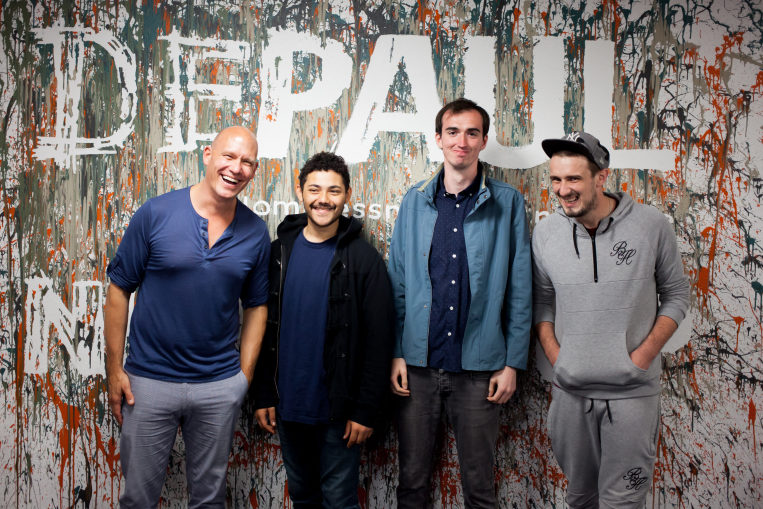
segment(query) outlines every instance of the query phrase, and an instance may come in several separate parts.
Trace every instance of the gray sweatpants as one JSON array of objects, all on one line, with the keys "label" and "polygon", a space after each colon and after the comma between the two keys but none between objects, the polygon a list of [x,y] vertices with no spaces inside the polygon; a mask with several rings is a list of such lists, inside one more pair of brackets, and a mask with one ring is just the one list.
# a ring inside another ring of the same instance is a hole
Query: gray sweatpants
[{"label": "gray sweatpants", "polygon": [[554,386],[548,418],[553,452],[568,480],[567,501],[570,508],[642,508],[650,488],[654,466],[660,418],[660,402],[659,395],[628,399],[594,400],[574,395]]}]

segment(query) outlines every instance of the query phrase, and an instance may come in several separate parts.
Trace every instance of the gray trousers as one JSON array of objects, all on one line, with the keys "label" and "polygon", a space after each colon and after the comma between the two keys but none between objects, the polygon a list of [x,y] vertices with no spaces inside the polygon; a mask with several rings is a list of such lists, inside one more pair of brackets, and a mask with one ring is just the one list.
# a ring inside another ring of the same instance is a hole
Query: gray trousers
[{"label": "gray trousers", "polygon": [[660,422],[660,400],[658,395],[637,398],[602,400],[579,397],[554,386],[548,415],[549,429],[553,451],[568,480],[567,501],[570,508],[594,509],[599,508],[640,508],[644,506],[646,497],[649,492],[653,473]]},{"label": "gray trousers", "polygon": [[224,508],[228,458],[241,405],[248,388],[246,376],[240,371],[234,376],[223,380],[205,383],[171,383],[128,374],[135,401],[133,406],[122,404],[123,420],[120,449],[122,471],[126,485],[120,499],[120,507],[142,509],[157,507],[166,474],[168,459],[176,438],[178,427],[182,430],[186,451],[186,473],[189,497],[189,508],[205,507]]},{"label": "gray trousers", "polygon": [[472,372],[450,373],[435,369],[408,366],[408,385],[411,395],[400,399],[398,427],[399,445],[398,450],[400,471],[397,498],[399,509],[420,509],[431,506],[430,496],[436,434],[444,410],[454,431],[459,460],[465,505],[466,509],[479,508],[494,508],[498,505],[495,490],[494,458],[496,442],[498,438],[500,405],[487,401],[491,372]]}]

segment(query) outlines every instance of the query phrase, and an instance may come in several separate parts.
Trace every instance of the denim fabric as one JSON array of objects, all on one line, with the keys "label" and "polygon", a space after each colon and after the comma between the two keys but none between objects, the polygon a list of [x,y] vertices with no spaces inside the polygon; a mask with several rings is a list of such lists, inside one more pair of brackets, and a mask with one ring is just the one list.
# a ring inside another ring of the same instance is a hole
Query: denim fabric
[{"label": "denim fabric", "polygon": [[420,509],[431,506],[430,491],[437,430],[443,410],[454,431],[460,466],[465,508],[495,508],[497,504],[494,481],[494,454],[499,428],[500,405],[487,401],[491,372],[472,372],[450,373],[440,369],[408,367],[409,397],[399,398],[399,445],[398,449],[400,468],[397,496],[399,509]]},{"label": "denim fabric", "polygon": [[186,449],[186,473],[189,496],[188,508],[224,508],[225,502],[227,467],[232,441],[242,402],[249,386],[243,371],[234,376],[220,381],[201,383],[175,383],[156,380],[128,374],[135,401],[134,405],[122,404],[123,420],[120,449],[122,471],[125,479],[125,487],[120,499],[120,507],[142,509],[157,506],[164,482],[169,455],[180,426]]},{"label": "denim fabric", "polygon": [[[531,266],[529,237],[523,197],[517,190],[505,183],[484,177],[484,172],[475,205],[463,222],[469,272],[471,299],[462,348],[461,367],[466,370],[497,370],[509,366],[520,369],[526,368],[531,318]],[[401,203],[390,246],[389,271],[397,315],[397,327],[394,357],[404,357],[408,365],[423,367],[427,365],[427,351],[432,302],[432,286],[429,274],[429,260],[434,228],[438,214],[433,199],[439,172],[408,191]]]},{"label": "denim fabric", "polygon": [[342,438],[346,423],[315,424],[307,424],[283,421],[278,418],[277,425],[284,465],[286,469],[288,493],[294,509],[360,509],[358,497],[358,485],[360,458],[360,446],[347,447],[347,441]]}]

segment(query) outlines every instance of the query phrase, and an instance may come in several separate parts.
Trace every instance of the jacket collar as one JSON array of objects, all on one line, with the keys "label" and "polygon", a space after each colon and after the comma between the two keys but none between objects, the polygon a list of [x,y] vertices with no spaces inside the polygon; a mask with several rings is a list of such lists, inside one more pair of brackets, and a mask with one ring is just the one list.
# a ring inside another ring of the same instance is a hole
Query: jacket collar
[{"label": "jacket collar", "polygon": [[[441,164],[437,171],[418,186],[417,191],[422,193],[432,205],[434,203],[434,199],[437,189],[440,176],[444,171],[444,164]],[[490,192],[488,185],[487,177],[482,162],[478,161],[479,168],[478,173],[480,179],[480,183],[478,193],[480,197],[475,205],[475,209],[490,196]],[[481,197],[484,193],[485,197]]]}]

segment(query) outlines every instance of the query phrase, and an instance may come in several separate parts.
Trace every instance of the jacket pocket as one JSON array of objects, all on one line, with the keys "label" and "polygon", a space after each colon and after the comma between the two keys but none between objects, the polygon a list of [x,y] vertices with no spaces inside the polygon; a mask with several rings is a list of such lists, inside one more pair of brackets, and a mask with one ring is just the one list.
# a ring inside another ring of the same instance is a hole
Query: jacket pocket
[{"label": "jacket pocket", "polygon": [[555,378],[561,386],[572,388],[583,388],[593,386],[621,386],[625,387],[642,382],[648,371],[639,368],[632,362],[626,348],[626,338],[624,332],[606,333],[567,334],[562,338],[560,352],[554,367]]}]

